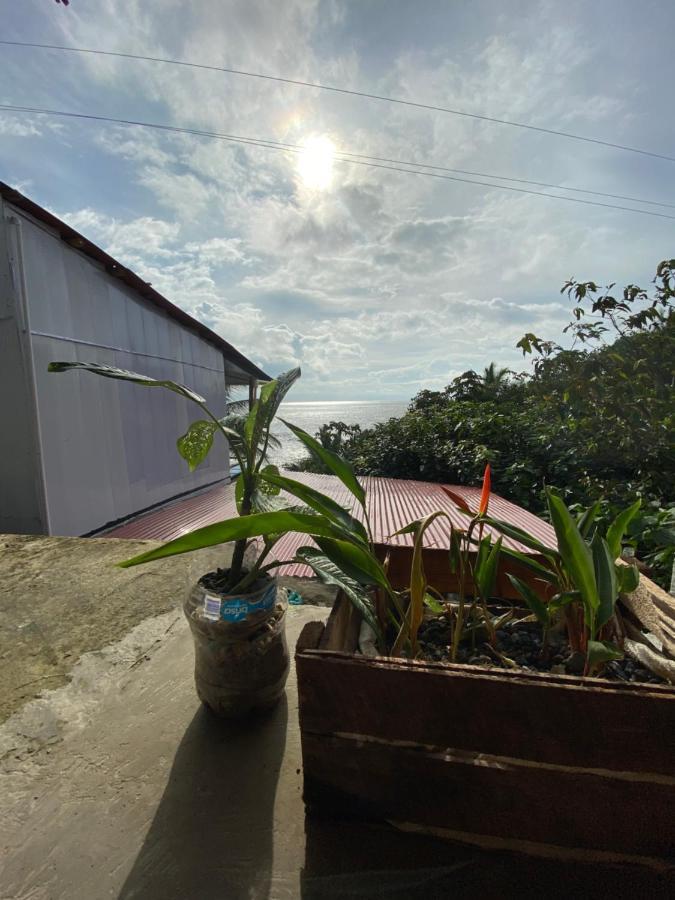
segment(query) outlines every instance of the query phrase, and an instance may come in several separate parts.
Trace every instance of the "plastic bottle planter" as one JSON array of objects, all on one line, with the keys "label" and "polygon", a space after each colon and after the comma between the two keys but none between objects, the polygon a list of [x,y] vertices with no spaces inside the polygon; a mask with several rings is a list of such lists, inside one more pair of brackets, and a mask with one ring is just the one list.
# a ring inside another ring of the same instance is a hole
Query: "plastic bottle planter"
[{"label": "plastic bottle planter", "polygon": [[193,587],[184,604],[184,611],[189,623],[195,643],[195,680],[198,697],[217,715],[224,717],[239,717],[273,707],[282,696],[290,665],[285,632],[286,601],[274,580],[267,578],[256,583],[252,592],[242,595],[219,594],[198,584]]}]

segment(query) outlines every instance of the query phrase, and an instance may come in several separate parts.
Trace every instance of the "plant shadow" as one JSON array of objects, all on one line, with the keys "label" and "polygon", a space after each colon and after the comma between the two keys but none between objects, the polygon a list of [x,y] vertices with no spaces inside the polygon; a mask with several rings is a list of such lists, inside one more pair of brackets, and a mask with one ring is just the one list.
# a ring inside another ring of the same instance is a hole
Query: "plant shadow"
[{"label": "plant shadow", "polygon": [[275,795],[285,747],[288,713],[285,696],[274,710],[258,718],[232,722],[218,719],[203,706],[195,715],[178,747],[166,788],[137,858],[118,896],[118,900],[157,898],[243,899],[268,897],[273,864],[273,822]]}]

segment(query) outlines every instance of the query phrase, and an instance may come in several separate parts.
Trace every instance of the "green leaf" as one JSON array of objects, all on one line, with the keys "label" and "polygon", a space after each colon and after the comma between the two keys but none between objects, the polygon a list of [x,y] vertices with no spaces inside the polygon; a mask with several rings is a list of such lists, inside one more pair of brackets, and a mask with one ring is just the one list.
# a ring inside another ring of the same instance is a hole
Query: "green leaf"
[{"label": "green leaf", "polygon": [[427,592],[427,582],[424,569],[423,546],[425,532],[435,520],[441,516],[450,519],[444,511],[436,511],[423,519],[416,528],[411,567],[410,584],[410,600],[406,617],[407,627],[403,628],[395,644],[393,652],[396,653],[400,648],[402,639],[409,640],[414,655],[417,651],[417,636],[423,617],[423,611],[424,599]]},{"label": "green leaf", "polygon": [[504,535],[513,539],[536,551],[542,556],[553,559],[559,556],[558,552],[554,549],[548,547],[524,530],[516,526],[488,516],[482,518],[485,523],[495,528]]},{"label": "green leaf", "polygon": [[265,513],[260,513],[236,517],[201,528],[168,542],[159,547],[133,557],[118,564],[122,569],[155,560],[180,554],[222,543],[255,537],[297,532],[322,537],[342,537],[342,533],[322,517],[297,513],[287,510]]},{"label": "green leaf", "polygon": [[547,629],[550,625],[550,613],[547,604],[541,600],[537,594],[524,582],[507,572],[507,576],[513,586],[523,598],[532,612],[543,627]]},{"label": "green leaf", "polygon": [[375,633],[381,648],[384,644],[384,638],[374,610],[372,599],[358,582],[350,577],[327,556],[314,548],[304,547],[299,549],[296,555],[296,561],[309,565],[323,583],[337,586],[341,589],[364,619],[368,623]]},{"label": "green leaf", "polygon": [[462,554],[462,539],[463,531],[454,527],[451,527],[450,544],[450,572],[453,574],[459,572],[461,564]]},{"label": "green leaf", "polygon": [[367,533],[362,523],[356,519],[343,507],[330,497],[304,483],[288,477],[262,469],[261,474],[262,478],[279,489],[282,489],[295,496],[314,509],[319,513],[325,516],[349,533],[351,537],[367,543]]},{"label": "green leaf", "polygon": [[194,471],[199,464],[207,457],[213,443],[214,434],[217,429],[217,425],[211,421],[199,420],[192,423],[185,434],[178,438],[177,443],[178,452],[188,463],[190,471]]},{"label": "green leaf", "polygon": [[[502,544],[502,538],[500,537],[486,554],[480,560],[480,554],[476,565],[475,578],[478,589],[483,600],[487,601],[494,593]],[[487,539],[489,548],[489,539]]]},{"label": "green leaf", "polygon": [[315,541],[324,554],[347,574],[362,584],[371,584],[380,586],[390,595],[391,588],[385,572],[380,562],[370,550],[369,547],[344,540],[343,536],[338,532],[337,536],[316,536]]},{"label": "green leaf", "polygon": [[618,514],[608,528],[606,537],[610,552],[613,559],[620,558],[622,541],[630,522],[637,513],[641,505],[641,501],[639,498],[629,507]]},{"label": "green leaf", "polygon": [[614,660],[620,660],[624,656],[623,652],[611,643],[606,641],[602,642],[593,640],[589,640],[587,650],[587,658],[589,670],[592,672],[597,670],[605,663]]},{"label": "green leaf", "polygon": [[597,613],[596,626],[599,630],[612,617],[618,595],[618,581],[614,561],[611,555],[607,541],[596,533],[591,545],[595,575],[599,598],[599,605]]},{"label": "green leaf", "polygon": [[60,373],[70,370],[84,370],[108,378],[127,381],[149,387],[164,387],[189,399],[201,405],[205,403],[205,399],[183,384],[169,380],[157,380],[145,375],[114,367],[95,363],[83,362],[49,362],[48,371],[52,373]]},{"label": "green leaf", "polygon": [[548,489],[547,496],[551,520],[555,530],[560,554],[565,567],[575,587],[580,591],[586,614],[586,623],[591,630],[600,601],[597,588],[591,550],[582,537],[574,520],[561,499]]},{"label": "green leaf", "polygon": [[502,546],[501,552],[505,556],[517,562],[523,567],[537,575],[540,579],[552,584],[557,584],[558,580],[558,574],[553,570],[548,568],[529,555],[520,552],[504,546]]},{"label": "green leaf", "polygon": [[365,510],[365,492],[355,475],[351,464],[332,451],[325,448],[314,438],[298,427],[293,425],[282,418],[281,420],[316,457],[335,475],[343,482]]},{"label": "green leaf", "polygon": [[445,612],[445,608],[441,602],[436,599],[433,595],[426,593],[424,597],[424,605],[433,613],[437,615],[443,614]]},{"label": "green leaf", "polygon": [[629,594],[635,591],[638,586],[640,578],[640,574],[636,565],[615,564],[615,568],[618,584],[618,592],[621,594]]},{"label": "green leaf", "polygon": [[597,501],[580,515],[578,519],[578,527],[581,534],[584,538],[586,538],[594,522],[601,507],[601,503]]},{"label": "green leaf", "polygon": [[490,552],[491,540],[489,536],[487,536],[478,541],[478,547],[475,564],[475,571],[478,571],[482,567]]},{"label": "green leaf", "polygon": [[573,590],[575,591],[568,591],[557,594],[552,598],[548,605],[551,616],[567,605],[577,602],[581,602],[581,595],[579,591]]},{"label": "green leaf", "polygon": [[254,404],[247,418],[245,426],[245,432],[249,446],[254,452],[260,452],[259,465],[263,460],[263,450],[269,430],[280,405],[287,393],[301,374],[301,369],[296,367],[282,374],[261,388],[259,398]]}]

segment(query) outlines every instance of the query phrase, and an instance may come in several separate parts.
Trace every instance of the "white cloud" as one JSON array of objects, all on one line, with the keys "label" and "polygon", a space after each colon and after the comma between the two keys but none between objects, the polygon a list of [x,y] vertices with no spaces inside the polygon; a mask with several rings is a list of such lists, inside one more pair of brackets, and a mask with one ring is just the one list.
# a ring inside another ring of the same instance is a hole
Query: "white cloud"
[{"label": "white cloud", "polygon": [[[300,362],[305,373],[297,396],[408,396],[423,385],[438,387],[461,370],[490,362],[519,366],[515,342],[526,329],[557,337],[565,320],[566,304],[556,291],[569,275],[611,280],[644,280],[659,257],[673,254],[664,223],[594,207],[336,161],[332,188],[324,193],[308,191],[298,182],[295,156],[281,151],[160,131],[71,123],[43,146],[42,121],[0,119],[0,129],[24,128],[22,146],[42,148],[54,165],[43,178],[53,191],[63,184],[59,209],[73,209],[73,195],[83,204],[67,220],[271,372]],[[633,143],[649,144],[649,134],[639,138],[647,89],[637,67],[611,66],[619,24],[613,20],[606,34],[583,20],[592,10],[570,15],[559,4],[531,2],[516,19],[493,0],[477,0],[475,15],[448,4],[439,19],[464,23],[449,41],[435,35],[432,19],[392,0],[388,20],[370,32],[366,6],[329,0],[237,0],[226,5],[196,0],[187,7],[179,0],[129,0],[122,12],[118,0],[102,0],[94,6],[74,5],[58,19],[59,42],[98,47],[104,33],[106,48],[237,68],[333,84]],[[183,127],[298,144],[309,134],[327,134],[342,151],[659,198],[665,184],[645,162],[598,147],[467,118],[212,71],[89,55],[63,58],[57,81],[34,59],[29,75],[43,102]],[[25,72],[11,69],[15,85],[22,88]],[[79,190],[81,172],[96,201]]]}]

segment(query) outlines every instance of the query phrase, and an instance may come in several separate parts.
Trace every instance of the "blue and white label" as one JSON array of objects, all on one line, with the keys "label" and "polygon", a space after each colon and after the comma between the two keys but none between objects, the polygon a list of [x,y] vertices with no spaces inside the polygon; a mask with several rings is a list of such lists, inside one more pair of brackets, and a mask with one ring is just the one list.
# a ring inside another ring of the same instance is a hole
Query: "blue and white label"
[{"label": "blue and white label", "polygon": [[276,598],[276,585],[272,584],[265,592],[261,598],[255,600],[245,597],[233,597],[226,600],[222,600],[220,607],[220,619],[227,622],[238,622],[242,621],[252,614],[270,609],[274,606]]},{"label": "blue and white label", "polygon": [[208,594],[204,594],[204,601],[203,612],[204,618],[214,621],[218,621],[221,615],[221,598]]}]

